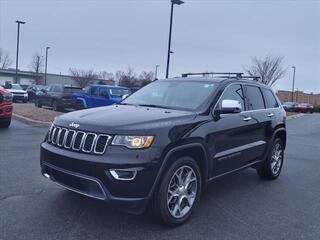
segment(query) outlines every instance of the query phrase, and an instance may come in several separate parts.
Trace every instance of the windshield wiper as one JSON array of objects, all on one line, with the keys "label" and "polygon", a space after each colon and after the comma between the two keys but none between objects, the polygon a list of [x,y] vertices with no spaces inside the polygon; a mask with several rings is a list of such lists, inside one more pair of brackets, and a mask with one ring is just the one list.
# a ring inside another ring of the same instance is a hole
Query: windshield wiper
[{"label": "windshield wiper", "polygon": [[170,109],[174,109],[172,108],[165,106],[150,104],[137,104],[137,106],[150,107],[157,108]]}]

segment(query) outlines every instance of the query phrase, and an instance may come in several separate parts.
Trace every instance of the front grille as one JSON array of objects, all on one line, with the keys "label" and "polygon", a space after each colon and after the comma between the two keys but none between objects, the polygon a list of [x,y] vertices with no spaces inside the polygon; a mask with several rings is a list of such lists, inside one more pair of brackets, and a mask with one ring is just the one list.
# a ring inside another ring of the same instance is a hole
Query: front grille
[{"label": "front grille", "polygon": [[62,148],[74,151],[88,153],[100,154],[100,155],[104,153],[111,137],[111,136],[104,134],[99,134],[90,132],[78,131],[73,130],[52,125],[49,131],[47,142]]}]

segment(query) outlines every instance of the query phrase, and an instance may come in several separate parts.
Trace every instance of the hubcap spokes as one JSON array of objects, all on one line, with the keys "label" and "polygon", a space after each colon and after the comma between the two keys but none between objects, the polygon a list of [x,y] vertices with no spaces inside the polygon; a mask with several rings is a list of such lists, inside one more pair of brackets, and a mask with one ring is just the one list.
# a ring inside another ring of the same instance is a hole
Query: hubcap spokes
[{"label": "hubcap spokes", "polygon": [[281,167],[282,162],[283,158],[283,153],[281,145],[278,142],[274,147],[271,162],[271,170],[274,175],[277,175]]},{"label": "hubcap spokes", "polygon": [[167,198],[167,206],[171,215],[176,218],[180,218],[185,216],[190,210],[194,203],[196,197],[197,189],[197,181],[196,176],[194,171],[191,167],[187,166],[182,166],[175,172],[170,181],[168,189]]}]

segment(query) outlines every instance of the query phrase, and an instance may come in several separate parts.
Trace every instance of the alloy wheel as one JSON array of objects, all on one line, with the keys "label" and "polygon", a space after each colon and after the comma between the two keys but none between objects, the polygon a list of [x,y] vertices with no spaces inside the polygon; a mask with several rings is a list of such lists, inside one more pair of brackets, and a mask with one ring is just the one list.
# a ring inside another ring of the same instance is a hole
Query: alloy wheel
[{"label": "alloy wheel", "polygon": [[194,171],[191,167],[187,166],[182,166],[174,173],[169,183],[167,194],[167,206],[171,215],[175,218],[181,218],[185,216],[189,213],[195,201],[197,194],[197,183],[198,183],[196,175]]},{"label": "alloy wheel", "polygon": [[271,159],[271,170],[274,175],[278,175],[279,171],[280,171],[283,159],[283,154],[282,145],[280,143],[276,143],[274,147]]}]

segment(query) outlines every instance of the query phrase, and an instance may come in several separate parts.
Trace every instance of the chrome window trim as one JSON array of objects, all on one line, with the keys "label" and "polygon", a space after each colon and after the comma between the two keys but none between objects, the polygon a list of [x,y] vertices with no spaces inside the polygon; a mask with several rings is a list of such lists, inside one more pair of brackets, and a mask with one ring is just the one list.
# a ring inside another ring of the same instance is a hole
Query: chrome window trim
[{"label": "chrome window trim", "polygon": [[[80,151],[82,147],[84,138],[86,135],[86,133],[82,131],[77,131],[75,135],[74,136],[72,144],[72,150],[76,151]],[[75,140],[78,134],[81,134],[79,133],[83,133],[83,136],[82,136],[79,148],[75,148],[74,145],[75,144]]]},{"label": "chrome window trim", "polygon": [[[227,85],[224,89],[219,98],[215,104],[214,107],[211,108],[211,110],[215,110],[223,95],[229,86],[230,87],[232,85],[241,85],[242,87],[242,88],[246,85],[254,86],[257,87],[261,88],[264,86],[261,86],[253,84],[240,82],[238,83],[234,82]],[[232,114],[232,115],[248,113],[252,112],[268,110],[276,109],[280,109],[281,108],[280,104],[278,107],[274,108],[269,108],[259,109],[251,110],[241,111],[240,113],[236,113],[222,114],[223,115],[227,115]],[[247,98],[244,89],[243,91],[244,97]]]},{"label": "chrome window trim", "polygon": [[66,142],[65,140],[64,148],[69,149],[71,149],[73,143],[73,139],[75,135],[76,131],[74,130],[68,130],[68,135],[67,135],[68,137],[69,133],[73,132],[74,133],[71,139],[70,145],[69,148],[66,144]]},{"label": "chrome window trim", "polygon": [[[88,153],[92,152],[92,151],[95,146],[96,140],[98,136],[97,134],[93,133],[87,133],[85,136],[85,138],[83,142],[82,149],[83,152]],[[94,138],[92,142],[91,147],[89,151],[85,150],[84,148],[86,141],[88,135],[94,135]]]},{"label": "chrome window trim", "polygon": [[[111,136],[109,135],[103,134],[99,134],[96,140],[94,149],[94,153],[96,154],[100,154],[100,155],[104,153],[106,149],[107,145],[108,145],[111,138]],[[104,147],[103,151],[101,152],[96,151],[98,141],[100,137],[108,137],[108,138]]]}]

